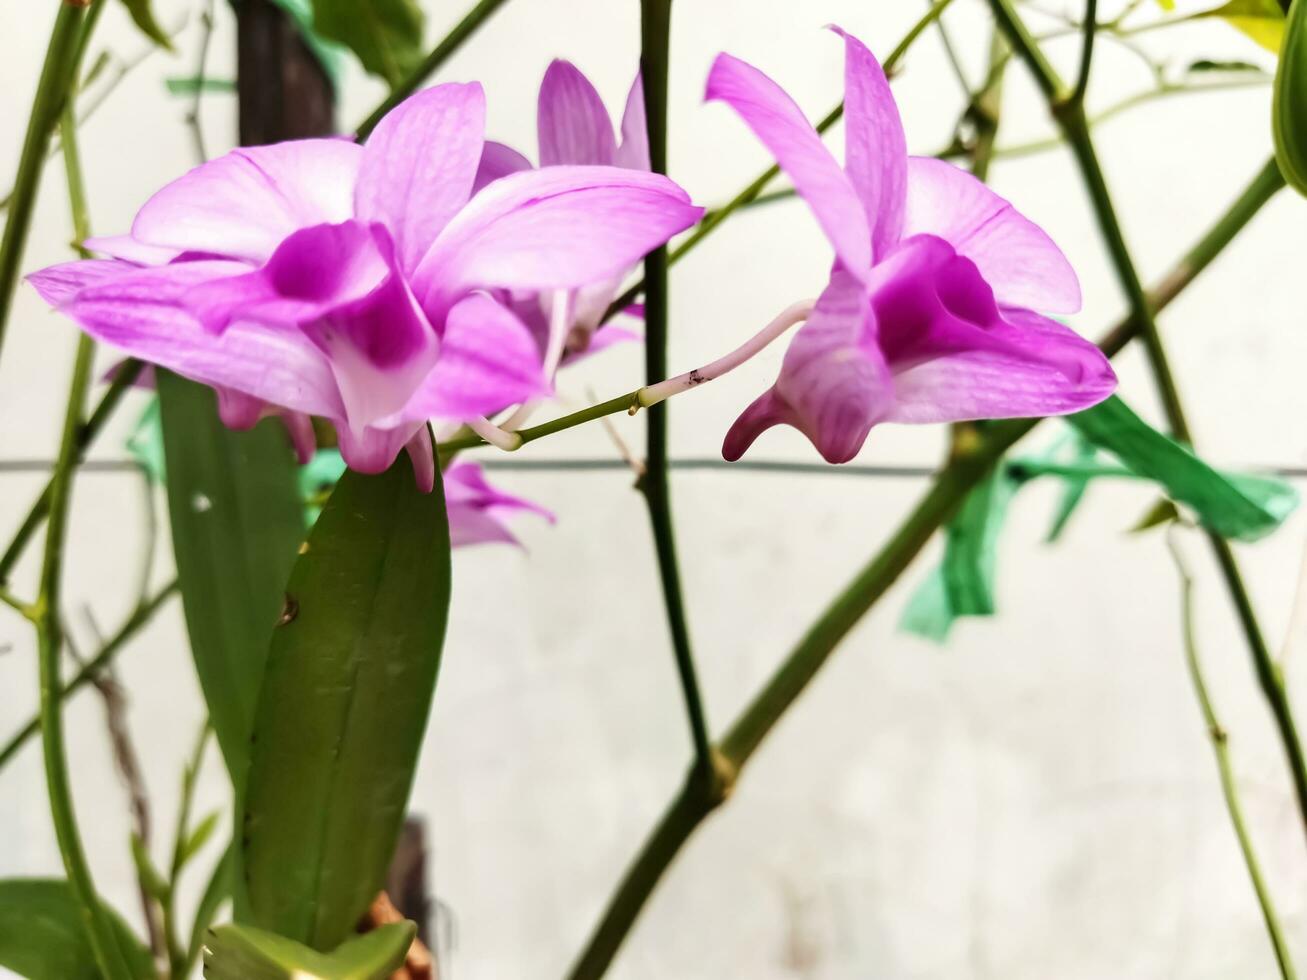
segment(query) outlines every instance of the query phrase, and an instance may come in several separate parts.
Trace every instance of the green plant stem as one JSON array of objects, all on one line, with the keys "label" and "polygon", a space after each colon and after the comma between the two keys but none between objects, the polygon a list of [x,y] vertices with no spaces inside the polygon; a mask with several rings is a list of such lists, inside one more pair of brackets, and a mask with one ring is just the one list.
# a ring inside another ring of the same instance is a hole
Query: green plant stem
[{"label": "green plant stem", "polygon": [[87,14],[86,8],[65,2],[60,3],[41,72],[18,163],[8,216],[0,242],[0,347],[3,343],[18,280],[20,267],[50,140],[75,79],[77,57],[85,47],[82,26]]},{"label": "green plant stem", "polygon": [[1083,104],[1090,78],[1095,39],[1098,31],[1097,14],[1097,0],[1086,0],[1086,9],[1081,27],[1083,34],[1082,48],[1077,81],[1070,98],[1074,103]]},{"label": "green plant stem", "polygon": [[170,971],[170,980],[183,980],[188,973],[187,951],[181,944],[177,927],[176,902],[177,885],[187,857],[185,851],[189,839],[192,812],[199,771],[212,728],[207,717],[183,773],[182,786],[165,898],[162,904],[164,932]]},{"label": "green plant stem", "polygon": [[[120,366],[112,382],[88,419],[77,431],[75,444],[76,460],[79,464],[83,461],[86,451],[107,422],[125,394],[129,391],[144,367],[143,362],[130,358]],[[52,476],[30,508],[0,560],[0,586],[7,584],[14,567],[20,558],[34,533],[49,512],[54,480]]]},{"label": "green plant stem", "polygon": [[1206,683],[1197,647],[1194,619],[1193,580],[1177,544],[1169,534],[1167,543],[1177,569],[1181,584],[1182,634],[1187,666],[1212,747],[1220,778],[1223,797],[1267,930],[1281,976],[1285,980],[1295,980],[1295,972],[1288,947],[1283,935],[1272,897],[1263,876],[1246,823],[1230,758],[1228,730],[1220,723]]},{"label": "green plant stem", "polygon": [[[166,585],[133,612],[118,630],[85,665],[81,667],[71,680],[60,688],[57,697],[62,701],[90,682],[111,663],[132,638],[145,626],[164,603],[177,592],[177,583],[175,579]],[[40,733],[40,716],[33,716],[0,750],[0,771],[14,757],[24,744]]]},{"label": "green plant stem", "polygon": [[54,476],[39,593],[35,606],[40,682],[40,711],[46,774],[53,823],[71,891],[79,906],[91,946],[101,973],[109,980],[132,980],[104,908],[98,898],[76,824],[63,737],[59,674],[59,657],[63,642],[59,611],[62,556],[69,496],[74,469],[76,433],[82,405],[90,380],[94,343],[85,335],[79,338],[61,444]]},{"label": "green plant stem", "polygon": [[[1097,155],[1082,104],[1062,97],[1063,86],[1016,13],[1011,0],[989,0],[994,15],[1048,97],[1051,113],[1062,129],[1076,159],[1118,279],[1126,296],[1143,342],[1168,422],[1176,438],[1192,446],[1193,438],[1149,300],[1129,252]],[[1259,684],[1271,710],[1290,771],[1305,832],[1307,829],[1307,762],[1282,677],[1275,664],[1252,605],[1252,600],[1229,542],[1210,531],[1208,536],[1245,637]]]},{"label": "green plant stem", "polygon": [[[673,265],[712,233],[732,214],[755,201],[780,173],[780,165],[773,165],[757,177],[729,201],[720,207],[706,213],[690,235],[670,251],[667,265]],[[949,7],[953,0],[936,0],[932,7],[917,21],[885,60],[883,67],[887,75],[892,75],[917,39]],[[645,290],[645,281],[639,281],[626,290],[610,305],[600,322],[606,322],[633,302]],[[842,100],[816,124],[815,130],[822,135],[843,117],[844,104]]]},{"label": "green plant stem", "polygon": [[[626,874],[568,976],[570,980],[596,980],[603,975],[664,872],[698,825],[727,798],[742,766],[812,679],[838,642],[878,600],[931,536],[948,518],[1007,450],[1030,431],[1040,419],[998,421],[986,427],[970,452],[951,459],[929,491],[892,538],[817,621],[727,733],[715,754],[719,772],[726,778],[720,792],[712,793],[689,777]],[[1271,178],[1265,168],[1151,294],[1155,313],[1170,303],[1204,270],[1284,183]],[[1105,352],[1113,356],[1140,332],[1133,312],[1106,335]]]},{"label": "green plant stem", "polygon": [[476,31],[480,26],[504,4],[507,0],[480,0],[462,19],[435,47],[414,70],[393,89],[390,94],[356,130],[357,138],[363,141],[389,111],[413,93],[457,51]]}]

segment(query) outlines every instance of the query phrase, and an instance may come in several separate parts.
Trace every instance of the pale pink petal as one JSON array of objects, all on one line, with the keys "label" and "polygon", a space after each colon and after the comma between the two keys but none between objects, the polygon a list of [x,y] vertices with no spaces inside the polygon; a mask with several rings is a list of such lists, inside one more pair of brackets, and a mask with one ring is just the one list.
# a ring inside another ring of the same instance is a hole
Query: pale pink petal
[{"label": "pale pink petal", "polygon": [[[364,426],[355,428],[337,420],[335,426],[341,455],[348,467],[359,472],[371,474],[385,472],[419,432],[425,436],[425,426],[422,422],[414,421],[393,427]],[[415,474],[421,488],[424,477],[417,473],[417,467],[415,462]]]},{"label": "pale pink petal", "polygon": [[311,417],[303,413],[285,410],[281,410],[278,414],[288,432],[299,463],[305,465],[312,461],[316,452],[316,436]]},{"label": "pale pink petal", "polygon": [[117,259],[143,266],[152,266],[168,264],[184,254],[182,250],[145,244],[136,240],[130,235],[87,238],[82,245],[87,249]]},{"label": "pale pink petal", "polygon": [[267,405],[263,400],[230,388],[216,387],[219,418],[227,427],[237,430],[246,430],[252,428],[266,413]]},{"label": "pale pink petal", "polygon": [[402,268],[411,273],[445,224],[469,199],[482,154],[485,125],[485,97],[480,83],[452,84],[437,85],[411,96],[385,116],[366,141],[354,196],[354,213],[359,219],[384,223],[394,239]]},{"label": "pale pink petal", "polygon": [[403,416],[412,419],[438,418],[460,420],[482,417],[551,392],[542,370],[540,350],[527,327],[509,310],[484,293],[475,293],[458,302],[449,312],[436,364],[404,409]]},{"label": "pale pink petal", "polygon": [[26,279],[46,302],[56,307],[62,306],[74,297],[82,288],[136,272],[138,268],[130,264],[114,260],[101,260],[89,259],[58,264],[28,275]]},{"label": "pale pink petal", "polygon": [[422,425],[405,446],[410,458],[419,492],[430,493],[434,488],[436,469],[436,463],[431,436],[426,425]]},{"label": "pale pink petal", "polygon": [[532,291],[578,287],[619,276],[651,250],[697,221],[703,210],[691,204],[683,190],[664,176],[610,167],[557,166],[509,175],[487,186],[445,228],[413,277],[414,290],[434,322],[439,322],[445,310],[470,289],[495,287]]},{"label": "pale pink petal", "polygon": [[616,144],[610,117],[599,95],[587,78],[569,62],[557,59],[548,66],[538,96],[537,123],[540,162],[542,166],[589,164],[596,165],[613,165],[616,152]]},{"label": "pale pink petal", "polygon": [[894,393],[889,371],[876,345],[876,326],[865,288],[847,270],[837,269],[806,323],[801,326],[787,350],[777,382],[747,409],[729,430],[722,449],[725,459],[736,461],[763,431],[777,424],[788,424],[802,431],[829,463],[846,462],[858,453],[872,426],[884,418],[890,409]]},{"label": "pale pink petal", "polygon": [[1118,381],[1103,352],[1065,326],[1026,310],[1003,310],[1004,325],[996,328],[1005,342],[1005,349],[976,350],[947,354],[894,374],[895,403],[889,419],[896,422],[923,423],[1070,414],[1092,407],[1112,394]]},{"label": "pale pink petal", "polygon": [[323,354],[298,331],[270,329],[264,325],[235,321],[220,335],[211,334],[182,306],[182,297],[203,279],[227,277],[244,270],[238,262],[198,261],[136,271],[83,289],[63,308],[90,335],[131,355],[160,365],[199,382],[238,391],[275,405],[311,414],[338,417],[344,412],[331,370]]},{"label": "pale pink petal", "polygon": [[520,544],[507,525],[508,518],[518,512],[535,513],[553,523],[555,519],[552,513],[527,500],[504,493],[487,482],[479,465],[461,460],[449,466],[443,474],[452,546],[459,547],[482,543],[499,543]]},{"label": "pale pink petal", "polygon": [[837,28],[832,28],[845,40],[845,169],[863,204],[872,233],[873,255],[878,258],[898,241],[903,224],[907,161],[906,141],[899,113],[887,79],[878,61],[858,39]]},{"label": "pale pink petal", "polygon": [[773,80],[750,65],[724,53],[716,58],[708,79],[706,99],[724,101],[734,108],[776,159],[814,213],[844,266],[857,276],[864,279],[872,261],[871,233],[864,208],[851,182],[794,101]]},{"label": "pale pink petal", "polygon": [[471,191],[474,195],[488,184],[511,173],[532,169],[531,163],[524,155],[504,144],[487,140],[484,145],[481,158]]},{"label": "pale pink petal", "polygon": [[618,148],[614,161],[618,166],[638,170],[650,170],[651,167],[644,96],[641,73],[637,73],[628,95],[621,124],[621,143]]},{"label": "pale pink petal", "polygon": [[959,253],[973,260],[1001,303],[1055,313],[1073,313],[1081,308],[1081,294],[1077,275],[1061,251],[1044,231],[974,177],[948,163],[931,158],[912,157],[908,164],[908,187],[904,237],[924,233],[946,239]]},{"label": "pale pink petal", "polygon": [[199,166],[161,189],[142,207],[133,224],[131,237],[142,244],[261,262],[271,255],[281,241],[297,229],[317,224],[341,222],[352,217],[354,186],[363,150],[354,143],[339,139],[310,139],[263,146],[240,148]]}]

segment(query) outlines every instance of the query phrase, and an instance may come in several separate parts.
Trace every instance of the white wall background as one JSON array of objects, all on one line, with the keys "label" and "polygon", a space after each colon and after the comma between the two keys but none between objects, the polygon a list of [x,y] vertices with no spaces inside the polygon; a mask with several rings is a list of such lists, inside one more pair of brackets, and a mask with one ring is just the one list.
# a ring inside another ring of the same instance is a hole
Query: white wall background
[{"label": "white wall background", "polygon": [[[1275,966],[1220,797],[1214,765],[1181,659],[1176,580],[1161,540],[1122,533],[1152,501],[1146,487],[1097,486],[1060,547],[1041,546],[1055,488],[1026,490],[1002,544],[999,618],[964,622],[943,650],[895,631],[898,613],[938,550],[933,546],[848,640],[752,763],[733,800],[694,837],[650,903],[613,971],[614,977],[995,980],[1272,977]],[[447,655],[412,806],[432,825],[435,889],[458,923],[452,975],[460,980],[561,976],[623,868],[679,784],[689,753],[641,502],[624,474],[503,474],[502,483],[555,509],[559,524],[522,523],[528,553],[495,547],[460,553]],[[921,481],[699,473],[678,475],[674,486],[693,631],[711,719],[721,729],[924,488]],[[1307,339],[1301,303],[1307,206],[1284,193],[1162,319],[1201,447],[1223,466],[1307,463]],[[673,23],[672,171],[703,204],[723,200],[769,161],[729,110],[699,103],[712,56],[724,48],[773,73],[814,118],[840,97],[841,47],[821,26],[836,21],[885,55],[925,7],[919,2],[681,0]],[[1268,90],[1157,103],[1108,124],[1099,139],[1132,247],[1147,277],[1161,275],[1257,170],[1270,152]],[[790,202],[737,218],[673,272],[671,363],[679,371],[716,355],[823,282],[829,248],[802,206]],[[636,0],[515,0],[442,71],[441,79],[482,79],[489,93],[491,134],[534,152],[534,92],[550,57],[569,56],[618,108],[635,69],[639,32]],[[1300,965],[1307,965],[1307,850],[1278,749],[1221,585],[1198,547],[1200,635],[1259,849]],[[131,75],[82,133],[95,230],[123,231],[147,194],[194,163],[182,102],[165,94],[163,78],[193,72],[196,2],[157,0],[165,24],[192,16],[175,58],[156,54]],[[178,773],[202,714],[178,605],[169,606],[120,660],[160,830],[171,827]],[[55,446],[75,332],[22,287],[0,370],[0,458],[49,458]],[[86,474],[77,483],[66,596],[110,629],[131,605],[142,522],[139,488],[130,476]],[[1087,305],[1074,324],[1096,337],[1123,309],[1070,158],[1059,152],[994,166],[994,184],[1052,232],[1081,272]],[[135,913],[125,802],[107,751],[100,704],[83,693],[67,712],[77,803],[99,883],[113,904]],[[0,774],[0,876],[59,873],[36,745]],[[54,3],[0,5],[0,169],[13,167]],[[733,416],[774,376],[781,350],[672,405],[674,452],[713,455]],[[913,151],[930,153],[947,140],[959,100],[934,35],[922,39],[896,85]],[[1270,638],[1286,639],[1307,524],[1300,515],[1273,539],[1240,551]],[[6,735],[34,711],[36,666],[27,624],[0,610],[0,728]],[[1197,57],[1267,59],[1232,29],[1212,22],[1146,37],[1178,67]],[[69,225],[59,166],[47,170],[25,269],[66,259]],[[885,428],[872,434],[861,461],[935,463],[941,431]],[[1091,101],[1100,107],[1151,83],[1138,60],[1101,41]],[[627,390],[640,374],[638,350],[608,355],[565,381],[570,398]],[[1049,126],[1022,69],[1011,73],[1002,143],[1042,136]],[[960,0],[947,20],[975,73],[988,41],[984,3]],[[533,455],[612,455],[609,439],[593,426],[531,448]],[[0,476],[0,532],[16,525],[42,478]],[[213,152],[234,140],[234,97],[207,98],[203,121]],[[1124,394],[1144,411],[1156,408],[1142,360],[1131,351],[1119,360]],[[798,435],[776,429],[755,447],[757,458],[812,460],[816,455]],[[127,57],[143,46],[117,6],[106,14],[98,40]],[[383,93],[356,72],[347,85],[339,120],[351,126]],[[230,78],[234,62],[232,16],[221,9],[211,72]],[[94,450],[116,459],[137,408],[129,404]],[[463,4],[441,3],[431,13],[433,38],[456,20]],[[221,799],[217,757],[206,768],[202,800]],[[1302,712],[1305,649],[1287,667]],[[1077,55],[1073,41],[1052,51],[1069,72]],[[642,426],[620,418],[620,432],[638,445]],[[17,585],[27,591],[36,571],[29,556]]]}]

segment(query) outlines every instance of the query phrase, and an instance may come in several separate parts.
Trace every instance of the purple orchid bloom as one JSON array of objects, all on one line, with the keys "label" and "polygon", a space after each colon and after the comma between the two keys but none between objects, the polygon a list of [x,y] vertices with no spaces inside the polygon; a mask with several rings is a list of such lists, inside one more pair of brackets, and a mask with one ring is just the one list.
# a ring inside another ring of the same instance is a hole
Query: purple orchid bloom
[{"label": "purple orchid bloom", "polygon": [[[642,84],[638,73],[629,91],[620,125],[620,140],[602,100],[592,83],[571,63],[557,58],[549,66],[542,80],[537,103],[537,134],[541,167],[608,166],[649,173],[650,162]],[[595,335],[605,312],[618,294],[624,279],[638,265],[634,262],[616,273],[568,292],[565,298],[555,293],[514,292],[510,304],[532,331],[548,362],[583,352],[594,352],[637,335],[619,328],[606,328]],[[477,189],[509,174],[529,170],[533,166],[525,156],[504,144],[486,141],[475,185]],[[561,324],[554,321],[555,303],[567,302]],[[640,315],[638,307],[626,311]]]},{"label": "purple orchid bloom", "polygon": [[511,174],[472,193],[484,145],[485,98],[478,84],[444,84],[416,93],[386,116],[363,147],[342,139],[312,139],[234,150],[167,185],[142,206],[128,236],[87,243],[111,259],[61,264],[29,277],[39,292],[98,340],[217,389],[227,423],[250,425],[268,411],[320,416],[334,423],[345,462],[363,473],[384,471],[407,446],[424,489],[435,482],[426,420],[472,421],[551,390],[528,326],[494,297],[502,291],[571,290],[615,276],[701,216],[682,189],[665,177],[609,166],[563,166]]},{"label": "purple orchid bloom", "polygon": [[803,433],[829,463],[851,460],[877,422],[923,423],[1067,414],[1093,406],[1112,393],[1117,380],[1103,353],[1068,328],[1036,311],[1071,314],[1081,308],[1080,288],[1073,268],[1046,233],[972,175],[934,158],[909,157],[898,110],[881,66],[861,41],[837,29],[845,42],[845,164],[842,169],[793,100],[768,76],[732,56],[719,55],[709,75],[706,98],[729,103],[776,158],[834,246],[836,261],[828,284],[788,348],[777,382],[745,410],[724,438],[723,456],[736,461],[768,427],[787,423]]},{"label": "purple orchid bloom", "polygon": [[506,522],[510,516],[525,512],[534,513],[553,523],[555,519],[551,512],[527,500],[504,493],[486,481],[481,465],[459,459],[442,472],[452,546],[459,547],[485,543],[505,543],[522,546]]}]

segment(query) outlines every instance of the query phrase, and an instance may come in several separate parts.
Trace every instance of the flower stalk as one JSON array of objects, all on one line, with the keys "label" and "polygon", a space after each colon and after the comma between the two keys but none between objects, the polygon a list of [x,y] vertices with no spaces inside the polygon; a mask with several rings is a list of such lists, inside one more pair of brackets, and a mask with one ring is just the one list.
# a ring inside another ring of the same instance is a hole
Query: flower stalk
[{"label": "flower stalk", "polygon": [[[1118,279],[1127,297],[1136,327],[1142,338],[1170,427],[1177,439],[1193,446],[1192,435],[1149,300],[1133,263],[1096,153],[1082,101],[1064,96],[1065,87],[1015,10],[1012,0],[989,0],[996,19],[1046,95],[1053,117],[1061,128],[1076,159]],[[1208,537],[1239,620],[1260,685],[1270,708],[1288,763],[1305,831],[1307,827],[1307,762],[1282,677],[1273,660],[1235,556],[1227,540],[1209,531]]]}]

